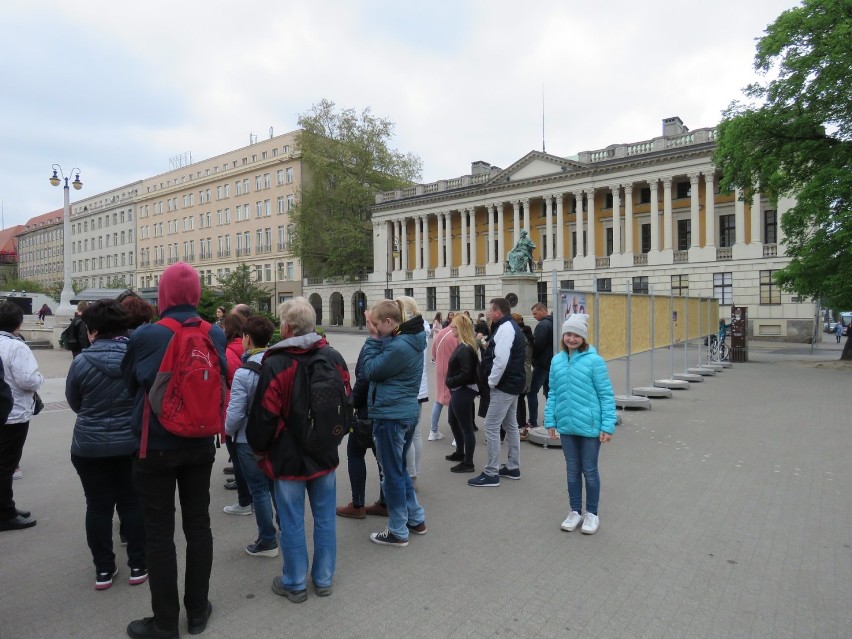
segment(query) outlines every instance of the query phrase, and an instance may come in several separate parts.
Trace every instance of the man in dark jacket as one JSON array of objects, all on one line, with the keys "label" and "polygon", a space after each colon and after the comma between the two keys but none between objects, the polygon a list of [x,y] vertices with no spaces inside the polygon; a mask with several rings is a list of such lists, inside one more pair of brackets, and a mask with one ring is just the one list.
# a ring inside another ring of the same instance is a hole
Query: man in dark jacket
[{"label": "man in dark jacket", "polygon": [[[518,396],[523,392],[526,385],[525,362],[526,340],[520,329],[511,317],[511,307],[505,298],[491,299],[492,334],[482,359],[483,372],[486,377],[489,388],[489,401],[485,424],[488,460],[481,475],[468,481],[469,486],[480,487],[499,486],[500,477],[516,480],[520,480],[520,438],[516,415]],[[500,454],[500,426],[507,432],[508,452],[507,463],[498,469]]]},{"label": "man in dark jacket", "polygon": [[544,304],[539,302],[531,306],[531,312],[538,323],[534,331],[533,354],[533,368],[530,388],[527,395],[528,407],[528,423],[530,428],[535,428],[538,424],[538,393],[543,387],[545,399],[549,392],[549,375],[550,365],[553,355],[553,317]]},{"label": "man in dark jacket", "polygon": [[304,523],[305,492],[309,495],[313,521],[313,560],[311,564],[311,576],[317,597],[331,596],[336,559],[336,521],[335,512],[336,486],[335,471],[339,463],[337,446],[311,454],[302,449],[299,436],[290,422],[293,395],[298,367],[308,365],[295,358],[309,356],[322,349],[333,362],[340,375],[340,383],[348,395],[350,390],[348,369],[344,359],[315,331],[316,314],[310,303],[304,297],[295,297],[282,304],[279,312],[281,341],[267,349],[246,429],[247,441],[256,452],[263,453],[259,466],[269,478],[274,480],[274,494],[280,521],[280,545],[283,557],[283,573],[273,578],[272,591],[294,603],[305,602],[307,597],[308,556]]},{"label": "man in dark jacket", "polygon": [[[212,607],[208,597],[213,551],[209,511],[209,485],[215,450],[213,437],[185,438],[167,432],[151,411],[146,458],[134,458],[133,481],[142,504],[146,529],[146,551],[153,616],[131,622],[126,630],[132,638],[177,638],[180,608],[177,561],[174,540],[175,514],[174,500],[176,486],[180,496],[182,523],[186,541],[186,557],[184,602],[190,635],[205,630]],[[122,369],[129,391],[134,397],[133,430],[141,437],[144,403],[174,332],[159,323],[140,326],[131,336]],[[198,315],[196,308],[202,291],[198,274],[190,265],[179,262],[168,267],[159,278],[158,305],[161,315],[181,322]],[[210,332],[222,372],[227,371],[225,335],[220,328],[212,326]]]}]

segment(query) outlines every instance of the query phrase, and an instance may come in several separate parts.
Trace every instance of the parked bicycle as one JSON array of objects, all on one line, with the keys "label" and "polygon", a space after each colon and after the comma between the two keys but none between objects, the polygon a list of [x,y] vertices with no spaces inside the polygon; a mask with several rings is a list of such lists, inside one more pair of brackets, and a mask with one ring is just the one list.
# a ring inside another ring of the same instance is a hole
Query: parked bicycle
[{"label": "parked bicycle", "polygon": [[708,345],[708,361],[715,362],[727,361],[730,353],[730,350],[724,339],[720,340],[718,335],[714,334],[709,336]]}]

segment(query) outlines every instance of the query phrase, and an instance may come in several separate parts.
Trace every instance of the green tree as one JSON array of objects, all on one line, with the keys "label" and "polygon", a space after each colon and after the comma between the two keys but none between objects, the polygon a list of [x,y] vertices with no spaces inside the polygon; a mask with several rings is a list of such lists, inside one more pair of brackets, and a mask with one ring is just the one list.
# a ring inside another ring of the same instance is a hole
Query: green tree
[{"label": "green tree", "polygon": [[377,192],[401,188],[420,178],[422,161],[415,155],[402,153],[388,147],[395,126],[387,119],[374,116],[368,108],[359,113],[351,109],[336,110],[334,103],[323,100],[308,113],[300,115],[298,122],[301,129],[296,139],[304,170],[299,202],[291,216],[294,225],[293,252],[300,258],[305,273],[310,276],[347,275],[351,276],[372,266],[372,240],[370,213]]},{"label": "green tree", "polygon": [[197,311],[202,318],[208,321],[212,322],[216,320],[215,312],[217,307],[225,305],[222,297],[220,293],[214,290],[206,284],[204,278],[201,278],[201,295],[200,300],[197,306]]},{"label": "green tree", "polygon": [[10,292],[14,290],[19,292],[24,291],[32,293],[38,293],[49,294],[48,289],[40,282],[15,278],[11,278],[4,285],[4,289]]},{"label": "green tree", "polygon": [[254,271],[244,263],[240,263],[234,271],[218,278],[221,294],[217,305],[223,305],[227,308],[239,303],[248,304],[257,310],[259,298],[269,297],[269,293],[254,283]]},{"label": "green tree", "polygon": [[[826,302],[831,307],[852,308],[852,207],[852,4],[847,0],[804,0],[801,6],[785,11],[771,24],[757,44],[754,66],[764,79],[745,88],[748,103],[734,102],[728,107],[719,126],[714,161],[723,171],[721,187],[729,191],[739,187],[747,201],[758,189],[776,201],[782,197],[795,197],[796,205],[781,217],[785,250],[792,261],[775,275],[782,289]],[[852,340],[848,340],[841,359],[852,359]]]}]

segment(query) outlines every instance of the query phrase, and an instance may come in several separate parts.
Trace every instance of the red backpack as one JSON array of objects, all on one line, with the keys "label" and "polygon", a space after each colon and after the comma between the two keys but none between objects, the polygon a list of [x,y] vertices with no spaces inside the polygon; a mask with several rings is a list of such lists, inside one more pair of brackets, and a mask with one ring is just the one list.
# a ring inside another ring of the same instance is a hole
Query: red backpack
[{"label": "red backpack", "polygon": [[209,437],[219,433],[223,425],[225,410],[226,382],[220,365],[219,356],[210,336],[211,325],[198,317],[192,317],[182,323],[170,318],[161,319],[158,323],[174,333],[169,342],[154,381],[146,396],[144,408],[142,435],[139,457],[146,458],[150,411],[154,413],[163,427],[171,433],[183,437]]}]

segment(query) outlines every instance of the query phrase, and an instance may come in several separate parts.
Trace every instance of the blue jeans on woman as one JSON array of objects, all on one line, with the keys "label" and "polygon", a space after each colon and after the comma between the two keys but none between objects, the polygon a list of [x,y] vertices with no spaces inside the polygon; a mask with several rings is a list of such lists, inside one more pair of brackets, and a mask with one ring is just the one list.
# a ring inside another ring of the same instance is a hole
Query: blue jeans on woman
[{"label": "blue jeans on woman", "polygon": [[279,515],[280,533],[280,546],[283,557],[283,585],[287,590],[298,591],[306,589],[306,581],[308,570],[308,557],[304,521],[305,492],[308,494],[314,523],[313,530],[313,543],[314,551],[310,574],[316,588],[326,588],[331,586],[335,570],[336,555],[336,475],[333,471],[310,480],[278,480],[274,482],[275,497]]},{"label": "blue jeans on woman", "polygon": [[406,540],[409,536],[407,524],[418,525],[425,521],[425,511],[418,502],[412,481],[406,469],[405,455],[412,442],[414,431],[418,423],[418,419],[406,420],[373,419],[373,435],[376,446],[376,454],[383,472],[382,486],[389,514],[388,529],[398,539]]},{"label": "blue jeans on woman", "polygon": [[235,446],[239,465],[251,496],[258,530],[258,540],[267,544],[277,544],[277,538],[276,529],[274,524],[272,495],[273,481],[264,475],[258,466],[251,446],[244,442],[237,442]]},{"label": "blue jeans on woman", "polygon": [[598,459],[601,442],[597,437],[586,437],[574,435],[560,435],[563,453],[566,461],[567,471],[567,486],[571,510],[582,514],[583,480],[585,478],[586,504],[586,512],[597,515],[600,491],[600,481],[598,469]]}]

